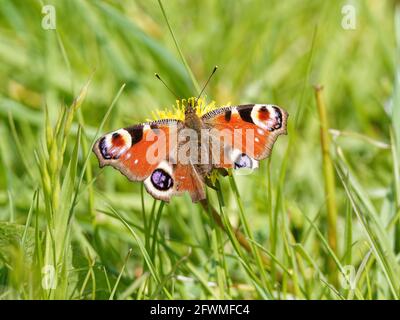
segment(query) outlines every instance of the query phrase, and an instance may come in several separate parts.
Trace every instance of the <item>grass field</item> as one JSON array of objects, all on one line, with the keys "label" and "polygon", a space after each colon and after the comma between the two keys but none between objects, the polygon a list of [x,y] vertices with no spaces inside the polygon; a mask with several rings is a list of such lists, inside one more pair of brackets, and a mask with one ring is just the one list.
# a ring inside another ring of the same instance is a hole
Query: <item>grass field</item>
[{"label": "grass field", "polygon": [[[398,299],[400,294],[400,11],[396,10],[396,1],[298,1],[244,0],[162,1],[102,1],[74,0],[68,1],[0,0],[0,299]],[[215,64],[220,68],[206,90],[206,100],[217,104],[274,103],[289,111],[288,135],[279,137],[270,158],[261,162],[260,169],[251,175],[219,177],[220,190],[207,189],[209,209],[192,203],[188,195],[173,198],[169,204],[154,200],[139,183],[132,183],[111,167],[100,169],[91,148],[95,140],[103,133],[151,119],[154,111],[172,107],[176,100],[154,76],[155,71],[183,98],[196,95]],[[55,29],[45,29],[49,13],[42,13],[43,5],[54,5],[56,16]],[[354,8],[355,29],[346,29],[346,4]]]}]

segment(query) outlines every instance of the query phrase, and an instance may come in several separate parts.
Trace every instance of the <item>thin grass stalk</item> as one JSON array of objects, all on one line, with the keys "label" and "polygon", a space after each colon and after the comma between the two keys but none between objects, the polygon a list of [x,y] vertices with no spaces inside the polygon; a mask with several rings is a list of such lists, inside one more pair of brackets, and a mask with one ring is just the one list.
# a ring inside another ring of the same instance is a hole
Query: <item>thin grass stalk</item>
[{"label": "thin grass stalk", "polygon": [[[323,170],[325,189],[325,194],[327,214],[327,218],[328,240],[329,246],[336,255],[337,253],[337,209],[335,189],[336,189],[333,165],[330,153],[330,148],[329,127],[326,107],[322,95],[323,86],[315,86],[315,93],[316,103],[319,115],[320,123],[320,134],[322,157]],[[334,283],[336,283],[336,267],[334,262],[330,259],[328,263],[328,269],[331,275],[330,280]]]},{"label": "thin grass stalk", "polygon": [[[211,214],[211,217],[218,226],[225,232],[227,232],[227,231],[224,225],[220,216],[214,207],[210,204],[209,203],[208,199],[203,199],[205,200],[200,200],[201,205],[205,211],[206,212]],[[252,247],[249,242],[246,238],[244,234],[239,230],[235,230],[234,234],[238,242],[247,252],[252,253]],[[270,264],[270,260],[267,256],[263,255],[261,255],[262,260],[264,265],[267,269],[269,272]]]},{"label": "thin grass stalk", "polygon": [[[249,225],[245,216],[243,205],[234,177],[231,174],[229,177],[232,190],[233,190],[239,209],[240,219],[242,222],[244,227],[245,235],[248,239],[253,240],[254,240],[250,229]],[[266,275],[263,265],[262,258],[262,254],[258,249],[253,243],[254,242],[250,242],[251,249],[252,253],[255,258],[257,263],[260,270],[261,276],[265,284],[266,286],[268,282]],[[263,259],[267,258],[265,255]],[[270,265],[270,260],[269,262],[269,267]]]},{"label": "thin grass stalk", "polygon": [[[228,234],[230,232],[226,228],[220,216],[214,207],[210,204],[208,199],[199,201],[204,210],[213,220],[221,229],[223,231]],[[245,235],[237,228],[233,233],[239,245],[246,250],[249,254],[254,254],[253,249],[254,249],[251,244],[247,239]],[[261,250],[257,250],[259,258],[260,259],[265,269],[269,272],[271,271],[271,259],[264,253],[262,248],[258,248]],[[287,290],[289,293],[293,293],[294,286],[289,282],[287,285]],[[276,271],[277,275],[277,281],[281,282],[283,278],[283,274],[279,271]],[[251,242],[256,246],[258,245],[255,241],[250,239]],[[230,229],[233,230],[232,226]]]},{"label": "thin grass stalk", "polygon": [[125,260],[120,273],[119,274],[112,291],[109,297],[109,300],[113,300],[115,295],[120,281],[123,273],[125,269],[129,259],[132,253],[132,248],[130,248],[125,258]]},{"label": "thin grass stalk", "polygon": [[171,27],[167,16],[161,0],[158,0],[159,5],[166,22],[169,30],[174,42],[179,54],[182,61],[191,79],[196,91],[200,93],[200,88],[196,79],[193,74],[193,73],[186,60],[178,43]]}]

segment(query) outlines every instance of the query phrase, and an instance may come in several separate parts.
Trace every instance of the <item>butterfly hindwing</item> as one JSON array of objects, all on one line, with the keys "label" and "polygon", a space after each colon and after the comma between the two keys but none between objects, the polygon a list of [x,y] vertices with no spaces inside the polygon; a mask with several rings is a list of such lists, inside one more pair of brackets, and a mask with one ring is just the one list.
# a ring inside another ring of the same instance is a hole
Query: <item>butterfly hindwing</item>
[{"label": "butterfly hindwing", "polygon": [[200,175],[197,171],[196,167],[192,165],[177,164],[175,171],[175,177],[177,181],[177,184],[175,189],[177,194],[181,194],[188,191],[191,197],[193,203],[198,201],[206,198],[205,190],[204,177]]}]

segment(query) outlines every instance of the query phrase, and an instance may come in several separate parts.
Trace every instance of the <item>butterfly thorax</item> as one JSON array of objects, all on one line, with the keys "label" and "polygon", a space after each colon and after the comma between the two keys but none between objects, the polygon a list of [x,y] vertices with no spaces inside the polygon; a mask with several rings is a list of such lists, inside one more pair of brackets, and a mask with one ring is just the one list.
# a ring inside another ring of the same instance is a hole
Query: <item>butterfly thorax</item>
[{"label": "butterfly thorax", "polygon": [[[191,146],[197,147],[198,151],[196,154],[199,159],[193,159],[193,163],[197,163],[194,166],[198,174],[204,177],[209,174],[212,168],[210,161],[211,156],[208,144],[201,143],[205,137],[203,135],[205,131],[201,131],[206,128],[201,118],[197,115],[195,106],[189,103],[185,110],[185,117],[184,124],[187,129],[191,129],[195,131],[197,136],[197,146]],[[204,155],[207,155],[209,158],[206,162],[204,158]],[[202,154],[203,158],[200,158]]]},{"label": "butterfly thorax", "polygon": [[203,124],[200,118],[196,113],[196,109],[193,107],[189,105],[188,106],[185,110],[185,121],[184,119],[185,127],[195,130],[200,136],[201,130],[203,128]]}]

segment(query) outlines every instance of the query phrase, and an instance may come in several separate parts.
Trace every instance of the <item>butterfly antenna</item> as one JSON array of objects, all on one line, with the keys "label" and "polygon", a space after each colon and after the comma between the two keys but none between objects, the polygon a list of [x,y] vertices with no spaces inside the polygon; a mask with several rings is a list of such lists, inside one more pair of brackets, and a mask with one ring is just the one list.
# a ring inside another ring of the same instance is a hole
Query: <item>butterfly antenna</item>
[{"label": "butterfly antenna", "polygon": [[176,93],[169,88],[169,87],[159,75],[158,73],[155,73],[155,77],[161,81],[171,94],[173,94],[177,100],[181,100],[180,99]]},{"label": "butterfly antenna", "polygon": [[200,92],[196,100],[198,100],[201,96],[208,84],[215,72],[217,71],[218,67],[219,66],[215,66],[213,70],[208,78],[208,79]]}]

